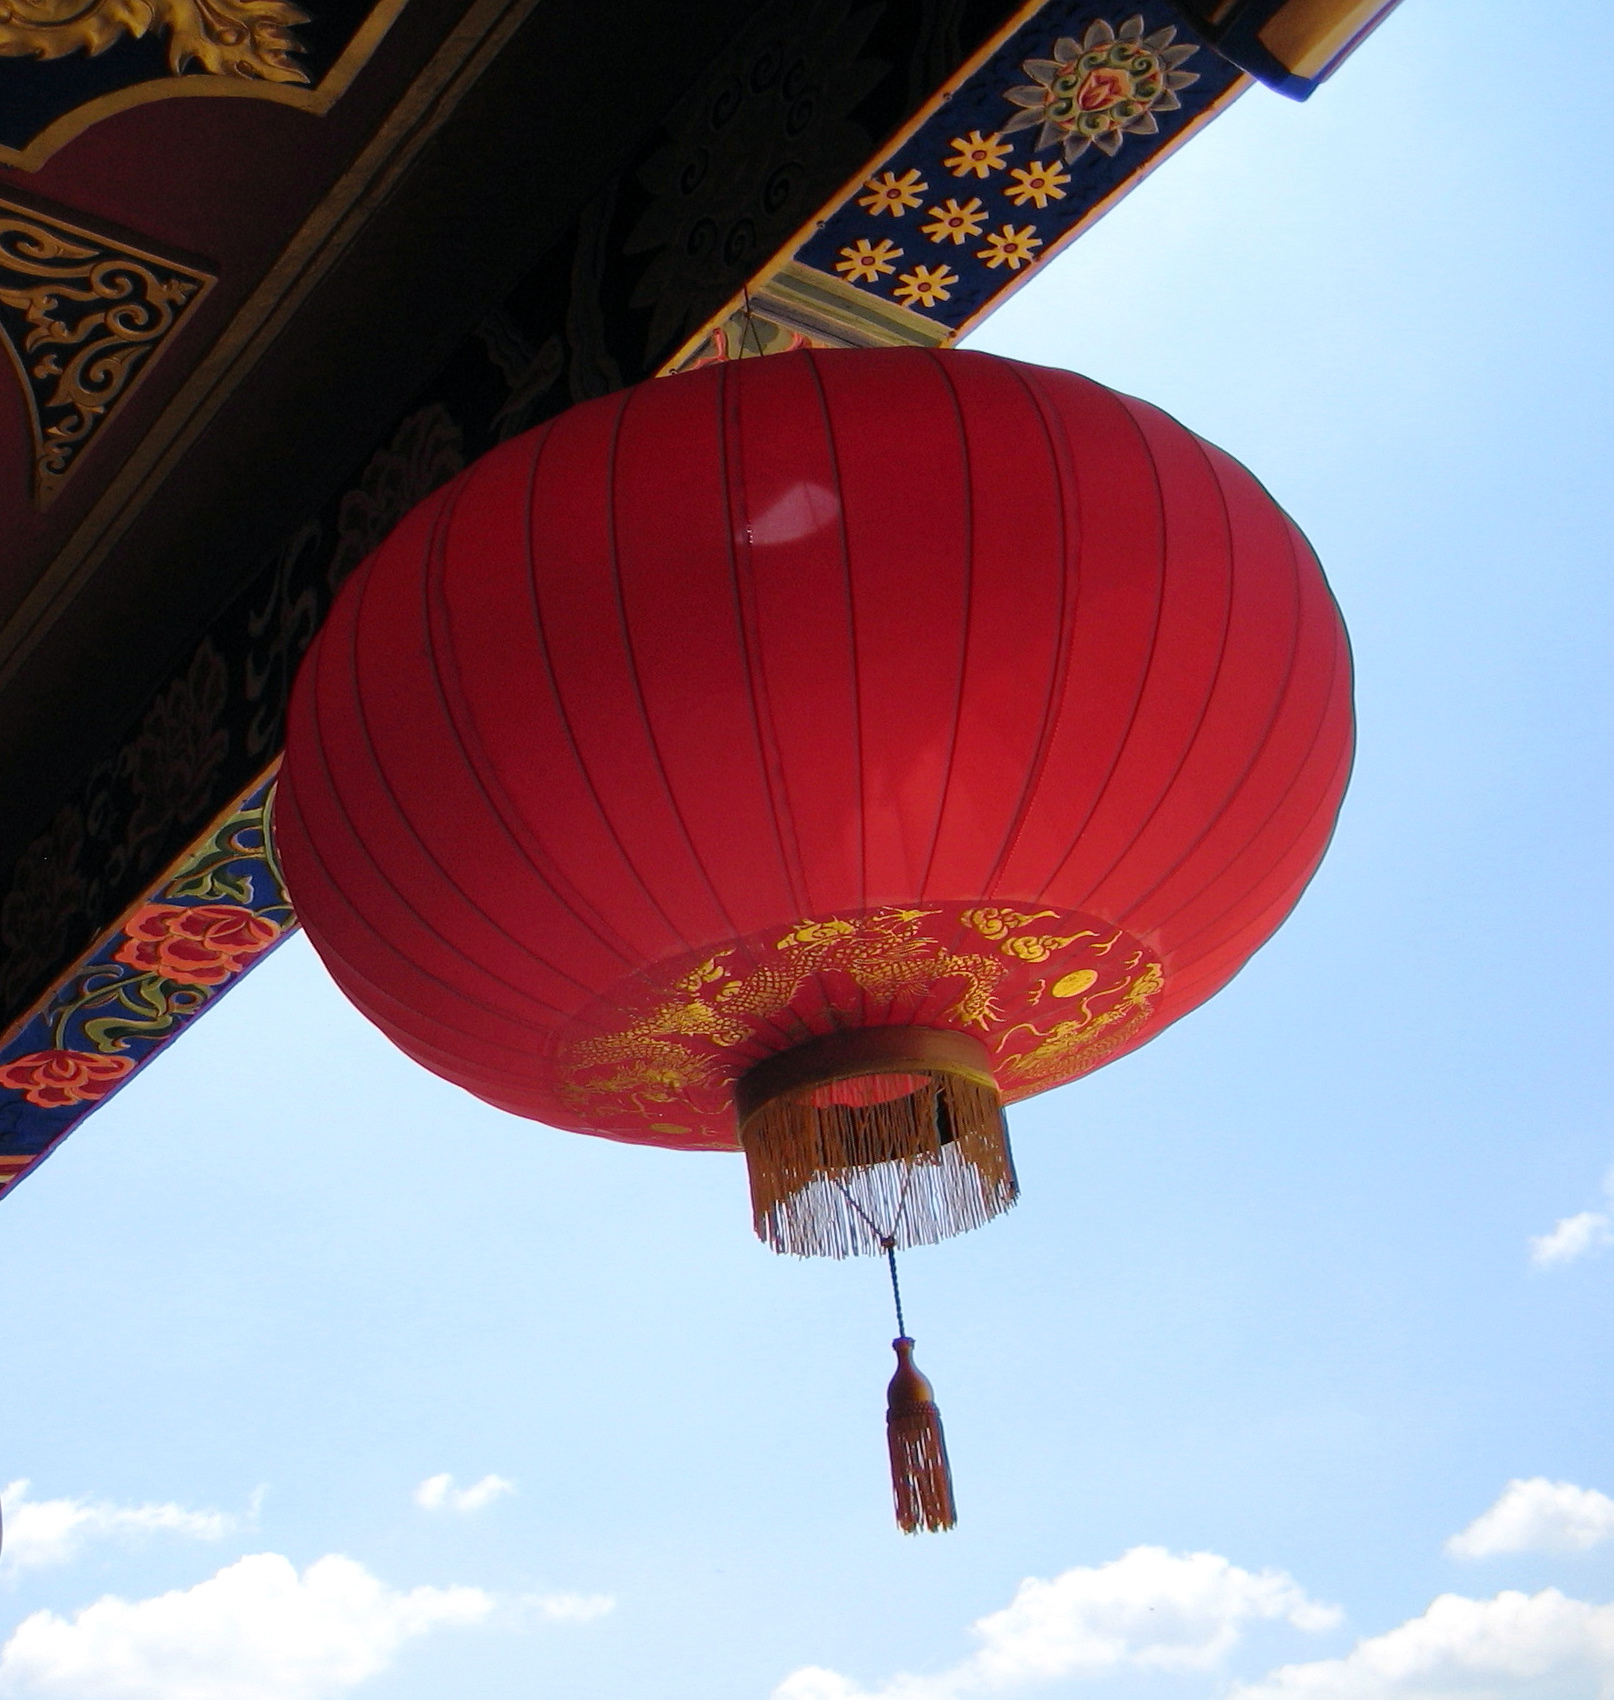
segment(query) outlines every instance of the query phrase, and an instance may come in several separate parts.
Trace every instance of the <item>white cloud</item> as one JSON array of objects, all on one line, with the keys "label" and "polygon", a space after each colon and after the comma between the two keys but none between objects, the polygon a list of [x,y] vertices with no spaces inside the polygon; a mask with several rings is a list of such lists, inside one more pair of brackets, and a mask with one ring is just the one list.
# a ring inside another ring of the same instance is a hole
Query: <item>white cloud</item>
[{"label": "white cloud", "polygon": [[1539,1267],[1549,1267],[1570,1262],[1602,1250],[1614,1243],[1614,1229],[1607,1214],[1588,1211],[1559,1220],[1548,1234],[1530,1237],[1529,1244],[1531,1261]]},{"label": "white cloud", "polygon": [[404,1642],[439,1627],[479,1624],[495,1609],[492,1596],[472,1587],[389,1589],[358,1563],[335,1554],[321,1559],[299,1575],[287,1557],[269,1553],[242,1558],[192,1588],[132,1602],[108,1595],[66,1619],[44,1610],[24,1619],[0,1653],[0,1694],[20,1700],[328,1700],[384,1669]]},{"label": "white cloud", "polygon": [[416,1504],[428,1510],[449,1509],[467,1513],[481,1509],[498,1498],[516,1491],[513,1481],[491,1473],[465,1489],[456,1489],[452,1474],[445,1473],[424,1479],[415,1490],[414,1497]]},{"label": "white cloud", "polygon": [[817,1667],[798,1669],[776,1688],[773,1700],[952,1700],[956,1696],[992,1694],[1071,1677],[1098,1677],[1126,1667],[1180,1672],[1212,1669],[1238,1642],[1245,1625],[1258,1620],[1284,1620],[1306,1631],[1320,1631],[1338,1624],[1340,1612],[1311,1600],[1287,1574],[1275,1571],[1249,1572],[1212,1553],[1173,1554],[1160,1547],[1137,1547],[1103,1566],[1073,1568],[1050,1580],[1026,1579],[1007,1608],[980,1619],[972,1628],[980,1644],[971,1656],[950,1670],[931,1676],[899,1675],[877,1690],[867,1690],[839,1673]]},{"label": "white cloud", "polygon": [[527,1606],[541,1619],[548,1622],[584,1623],[593,1621],[613,1611],[616,1603],[613,1596],[594,1594],[559,1593],[548,1595],[531,1596],[516,1603],[517,1612],[523,1606]]},{"label": "white cloud", "polygon": [[1234,1686],[1228,1700],[1604,1700],[1614,1693],[1614,1605],[1591,1605],[1550,1589],[1532,1596],[1511,1590],[1486,1601],[1443,1594],[1421,1615],[1380,1636],[1365,1639],[1345,1658],[1283,1666],[1256,1684]]},{"label": "white cloud", "polygon": [[1514,1552],[1565,1552],[1586,1550],[1614,1536],[1614,1500],[1595,1490],[1540,1478],[1511,1480],[1493,1505],[1445,1544],[1447,1553],[1457,1558],[1474,1559]]},{"label": "white cloud", "polygon": [[124,1506],[78,1498],[29,1500],[27,1479],[19,1479],[0,1490],[4,1521],[4,1546],[0,1561],[9,1572],[70,1562],[88,1540],[144,1531],[173,1532],[196,1539],[217,1540],[237,1526],[235,1517],[215,1511],[191,1511],[171,1502]]}]

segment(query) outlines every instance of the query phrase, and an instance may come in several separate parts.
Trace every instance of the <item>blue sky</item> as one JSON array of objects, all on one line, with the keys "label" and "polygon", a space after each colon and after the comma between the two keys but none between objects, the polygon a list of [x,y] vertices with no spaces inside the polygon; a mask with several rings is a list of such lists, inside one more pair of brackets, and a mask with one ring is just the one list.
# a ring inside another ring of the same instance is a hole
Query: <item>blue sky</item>
[{"label": "blue sky", "polygon": [[1609,161],[1614,127],[1606,14],[1589,3],[1411,0],[1308,106],[1253,92],[996,315],[974,346],[1082,370],[1161,404],[1252,466],[1313,538],[1346,612],[1357,654],[1361,752],[1333,851],[1290,924],[1223,995],[1140,1053],[1015,1113],[1022,1207],[979,1234],[905,1258],[910,1323],[946,1414],[962,1517],[953,1535],[905,1540],[891,1528],[881,1430],[890,1327],[881,1269],[777,1260],[751,1239],[740,1161],[629,1150],[510,1120],[412,1068],[345,1006],[297,939],[95,1117],[0,1209],[0,1287],[7,1295],[0,1456],[9,1550],[0,1567],[0,1695],[7,1700],[544,1700],[1596,1700],[1614,1692],[1614,1267],[1608,1014],[1611,719]]}]

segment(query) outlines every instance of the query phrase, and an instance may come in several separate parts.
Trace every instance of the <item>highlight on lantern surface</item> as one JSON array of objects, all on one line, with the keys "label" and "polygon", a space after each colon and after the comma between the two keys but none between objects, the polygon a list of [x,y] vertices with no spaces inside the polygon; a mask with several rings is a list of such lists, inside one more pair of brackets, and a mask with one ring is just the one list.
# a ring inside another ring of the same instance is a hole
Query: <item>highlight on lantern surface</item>
[{"label": "highlight on lantern surface", "polygon": [[[757,1233],[780,1252],[890,1255],[986,1222],[1016,1196],[1002,1108],[1131,1051],[1216,991],[1281,924],[1323,855],[1348,775],[1352,735],[1348,642],[1321,570],[1301,533],[1244,468],[1158,410],[1075,375],[980,354],[913,350],[798,352],[717,364],[588,402],[494,450],[414,511],[348,584],[304,663],[293,702],[278,816],[280,850],[301,921],[346,995],[417,1061],[499,1107],[560,1127],[639,1144],[746,1154]],[[903,1526],[945,1527],[952,1515],[922,1506],[897,1483]],[[892,1434],[933,1399],[893,1382]],[[945,1479],[945,1449],[913,1468]]]}]

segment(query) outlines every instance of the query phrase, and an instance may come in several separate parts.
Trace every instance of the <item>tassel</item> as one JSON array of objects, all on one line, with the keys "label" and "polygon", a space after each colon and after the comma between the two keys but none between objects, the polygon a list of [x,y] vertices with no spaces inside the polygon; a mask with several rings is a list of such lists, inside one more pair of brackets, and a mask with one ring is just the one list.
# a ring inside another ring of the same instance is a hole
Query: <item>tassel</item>
[{"label": "tassel", "polygon": [[890,1235],[900,1247],[929,1244],[982,1225],[1014,1204],[1018,1192],[999,1093],[984,1044],[967,1033],[904,1027],[849,1029],[806,1042],[754,1065],[736,1085],[736,1106],[749,1175],[756,1232],[776,1252],[837,1257],[878,1252],[887,1237],[877,1224],[890,1224]]},{"label": "tassel", "polygon": [[954,1527],[957,1521],[951,1477],[941,1419],[930,1382],[913,1363],[914,1340],[904,1335],[893,1341],[899,1364],[888,1388],[887,1427],[896,1520],[905,1533],[938,1532]]}]

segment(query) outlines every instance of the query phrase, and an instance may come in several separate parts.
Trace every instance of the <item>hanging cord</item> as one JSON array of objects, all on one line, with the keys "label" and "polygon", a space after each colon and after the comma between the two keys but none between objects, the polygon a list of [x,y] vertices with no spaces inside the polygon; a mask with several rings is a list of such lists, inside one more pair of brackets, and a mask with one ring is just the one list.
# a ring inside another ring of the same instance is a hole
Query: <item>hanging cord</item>
[{"label": "hanging cord", "polygon": [[888,1235],[882,1242],[887,1258],[899,1337],[907,1338],[904,1319],[896,1259],[896,1240]]},{"label": "hanging cord", "polygon": [[873,1233],[878,1236],[880,1245],[886,1256],[890,1277],[899,1336],[906,1338],[906,1334],[896,1260],[897,1241],[894,1232],[900,1225],[906,1202],[906,1180],[892,1232],[882,1232],[877,1223],[863,1210],[844,1185],[837,1180],[835,1184],[851,1207]]},{"label": "hanging cord", "polygon": [[[901,1226],[908,1200],[910,1187],[915,1171],[910,1166],[904,1175],[896,1212],[890,1232],[886,1232],[859,1204],[845,1184],[835,1177],[830,1177],[847,1204],[876,1238],[889,1255],[894,1257],[895,1237]],[[895,1280],[893,1261],[893,1280]]]},{"label": "hanging cord", "polygon": [[930,1383],[913,1364],[914,1341],[907,1335],[896,1260],[897,1238],[908,1197],[911,1168],[904,1182],[891,1232],[883,1232],[838,1178],[833,1181],[852,1210],[878,1240],[888,1263],[898,1334],[893,1344],[899,1363],[887,1391],[887,1435],[895,1513],[899,1527],[906,1533],[952,1529],[957,1519],[950,1469],[940,1415]]}]

